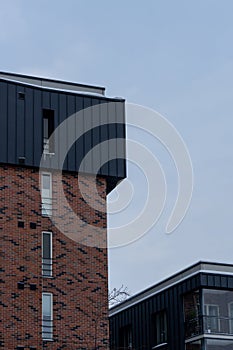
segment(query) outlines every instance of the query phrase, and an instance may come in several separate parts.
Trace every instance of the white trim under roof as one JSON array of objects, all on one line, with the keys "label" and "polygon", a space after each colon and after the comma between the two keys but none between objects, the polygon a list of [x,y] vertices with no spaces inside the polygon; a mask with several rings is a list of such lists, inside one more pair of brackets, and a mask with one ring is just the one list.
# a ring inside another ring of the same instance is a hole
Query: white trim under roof
[{"label": "white trim under roof", "polygon": [[110,317],[120,312],[161,292],[183,281],[200,273],[209,273],[229,275],[233,275],[233,265],[229,264],[216,263],[212,262],[199,262],[181,271],[174,275],[143,291],[130,298],[118,305],[113,307],[109,311],[109,315]]},{"label": "white trim under roof", "polygon": [[191,343],[195,341],[197,341],[203,339],[207,339],[224,340],[232,340],[233,342],[233,337],[232,335],[228,335],[212,334],[204,334],[200,335],[190,338],[186,340],[185,339],[185,344]]}]

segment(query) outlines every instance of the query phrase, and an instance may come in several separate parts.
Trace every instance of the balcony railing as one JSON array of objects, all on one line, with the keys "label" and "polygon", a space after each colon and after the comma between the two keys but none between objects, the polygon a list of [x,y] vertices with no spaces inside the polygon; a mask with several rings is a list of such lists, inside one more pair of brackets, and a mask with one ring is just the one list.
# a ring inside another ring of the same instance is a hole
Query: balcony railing
[{"label": "balcony railing", "polygon": [[43,151],[44,155],[50,155],[50,156],[54,155],[54,143],[52,139],[50,139],[44,138],[43,145]]},{"label": "balcony railing", "polygon": [[44,317],[42,320],[42,338],[45,340],[52,340],[53,338],[53,319],[52,321],[50,317]]},{"label": "balcony railing", "polygon": [[48,259],[42,258],[42,275],[45,277],[51,277],[52,275],[52,259]]},{"label": "balcony railing", "polygon": [[228,335],[233,335],[233,318],[228,317],[206,316],[199,316],[199,317],[188,320],[185,324],[185,333],[186,339],[189,338],[194,337],[201,334],[207,334]]},{"label": "balcony railing", "polygon": [[42,215],[45,216],[51,217],[52,215],[52,198],[47,198],[43,197],[42,200]]}]

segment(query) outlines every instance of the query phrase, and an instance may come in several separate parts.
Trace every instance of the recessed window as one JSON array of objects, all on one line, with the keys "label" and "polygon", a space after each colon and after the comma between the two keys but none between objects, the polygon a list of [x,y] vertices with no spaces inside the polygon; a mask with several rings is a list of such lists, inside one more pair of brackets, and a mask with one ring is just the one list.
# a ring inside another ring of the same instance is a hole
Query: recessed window
[{"label": "recessed window", "polygon": [[18,221],[18,227],[20,228],[24,228],[24,222],[22,221]]},{"label": "recessed window", "polygon": [[36,223],[30,222],[30,229],[36,229]]},{"label": "recessed window", "polygon": [[47,109],[43,109],[43,141],[44,153],[49,154],[55,153],[54,152],[54,142],[51,136],[53,134],[54,130],[54,110]]},{"label": "recessed window", "polygon": [[45,216],[49,216],[49,218],[52,214],[52,174],[50,173],[42,173],[41,176],[41,185],[42,189],[41,193],[42,199],[42,215]]},{"label": "recessed window", "polygon": [[131,325],[127,325],[127,326],[121,328],[119,333],[120,339],[119,338],[120,344],[120,348],[123,349],[131,349],[133,348],[132,343],[132,327]]},{"label": "recessed window", "polygon": [[43,340],[52,340],[53,336],[53,295],[50,293],[42,293],[42,336]]},{"label": "recessed window", "polygon": [[52,275],[52,232],[42,232],[42,275],[45,277],[51,277]]},{"label": "recessed window", "polygon": [[161,344],[166,344],[167,342],[167,315],[165,310],[163,310],[159,312],[152,315],[152,340],[153,346],[155,346]]},{"label": "recessed window", "polygon": [[22,282],[18,282],[17,286],[18,284],[18,289],[23,290],[24,288],[24,283]]},{"label": "recessed window", "polygon": [[18,99],[23,100],[25,100],[25,93],[23,92],[18,92]]}]

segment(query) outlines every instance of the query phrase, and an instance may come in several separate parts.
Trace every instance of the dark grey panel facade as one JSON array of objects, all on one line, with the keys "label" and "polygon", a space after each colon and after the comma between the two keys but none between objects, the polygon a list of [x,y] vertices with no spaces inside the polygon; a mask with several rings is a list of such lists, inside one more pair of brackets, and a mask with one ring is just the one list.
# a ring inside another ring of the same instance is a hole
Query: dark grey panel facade
[{"label": "dark grey panel facade", "polygon": [[68,82],[57,80],[45,78],[28,76],[29,75],[18,74],[7,72],[0,72],[0,78],[17,81],[27,84],[32,85],[44,87],[61,90],[81,91],[83,92],[94,93],[98,94],[105,95],[105,88],[103,87],[87,85],[88,84],[81,84],[70,82]]},{"label": "dark grey panel facade", "polygon": [[[104,176],[111,178],[110,187],[114,187],[119,180],[125,178],[126,174],[125,149],[125,108],[123,99],[112,99],[99,95],[93,95],[82,93],[60,91],[32,86],[18,82],[8,81],[0,77],[0,163],[18,164],[22,158],[25,166],[39,167],[43,151],[43,110],[54,110],[54,129],[72,115],[77,115],[75,127],[69,125],[65,127],[65,132],[58,136],[66,142],[70,137],[74,137],[75,132],[80,132],[82,136],[76,141],[70,149],[64,162],[63,167],[60,163],[59,155],[62,151],[59,137],[55,142],[55,146],[56,158],[52,153],[46,156],[45,164],[49,167],[54,168],[61,167],[66,171],[81,171],[90,174],[95,173],[95,166],[108,156],[114,155],[115,159],[112,159],[110,163],[103,164],[98,173]],[[92,156],[84,162],[80,169],[80,165],[85,155],[95,146],[100,144],[95,160]],[[103,141],[109,141],[112,140],[110,144],[101,144]],[[89,131],[84,133],[84,127],[90,127]],[[97,121],[102,124],[107,123],[99,127]]]},{"label": "dark grey panel facade", "polygon": [[[185,325],[183,297],[189,293],[196,291],[209,290],[233,291],[233,267],[231,264],[231,275],[223,272],[214,273],[210,271],[204,272],[196,270],[195,274],[182,278],[182,273],[175,277],[176,281],[172,278],[144,291],[120,304],[110,309],[110,338],[111,342],[110,347],[112,350],[127,349],[121,345],[121,330],[130,326],[132,329],[132,343],[130,349],[138,350],[147,349],[180,350],[185,350]],[[167,315],[167,341],[156,347],[152,341],[155,331],[152,327],[152,316],[164,310]],[[233,334],[231,338],[233,343]],[[196,266],[195,264],[190,270]]]}]

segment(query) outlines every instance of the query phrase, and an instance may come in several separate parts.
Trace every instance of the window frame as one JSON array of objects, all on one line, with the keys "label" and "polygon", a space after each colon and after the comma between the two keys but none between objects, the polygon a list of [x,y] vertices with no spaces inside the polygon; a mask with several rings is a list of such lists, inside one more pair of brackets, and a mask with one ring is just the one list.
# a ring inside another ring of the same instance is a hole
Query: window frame
[{"label": "window frame", "polygon": [[[42,231],[42,275],[45,279],[46,278],[52,277],[52,265],[53,259],[53,233],[50,231]],[[50,257],[49,259],[45,258],[44,259],[44,234],[48,234],[50,237]],[[46,271],[50,272],[49,273],[48,275],[44,274],[44,267],[43,267],[45,263],[44,262],[45,259],[49,260],[51,261],[47,264],[45,264],[49,266],[49,267]]]},{"label": "window frame", "polygon": [[133,333],[132,324],[127,324],[127,325],[120,328],[119,335],[119,340],[121,348],[133,349]]},{"label": "window frame", "polygon": [[[220,329],[220,309],[219,305],[215,304],[204,304],[204,315],[202,316],[207,317],[211,318],[210,319],[210,324],[212,319],[213,321],[215,317],[217,320],[217,330],[213,329],[212,331],[212,329],[208,327],[208,323],[207,326],[207,330],[210,329],[210,332],[213,333],[219,333]],[[209,313],[209,307],[215,307],[217,310],[217,316],[211,316]]]},{"label": "window frame", "polygon": [[[54,155],[54,140],[52,139],[53,140],[50,139],[55,129],[55,122],[54,113],[54,109],[43,109],[42,113],[43,113],[42,133],[43,137],[43,150],[44,154],[53,155]],[[48,136],[45,137],[45,132],[44,121],[47,120],[47,128]]]},{"label": "window frame", "polygon": [[[151,315],[152,332],[152,336],[151,340],[153,344],[152,343],[154,349],[162,345],[167,345],[168,341],[168,321],[167,312],[166,308],[156,312]],[[162,333],[164,334],[162,337]]]},{"label": "window frame", "polygon": [[[42,337],[43,341],[53,341],[53,294],[49,292],[42,292]],[[50,313],[51,315],[50,320],[44,320],[43,307],[43,297],[46,296],[46,295],[51,297],[50,301],[51,305]],[[46,331],[43,329],[49,328],[47,327],[51,328],[51,333],[49,333],[52,336],[50,337],[43,337],[44,333],[47,333],[48,335],[48,332],[44,332]],[[51,326],[47,326],[43,324],[44,321],[51,322]]]},{"label": "window frame", "polygon": [[[52,173],[50,172],[41,172],[41,198],[42,206],[41,210],[42,216],[46,217],[50,217],[52,213],[52,196],[53,192],[52,183]],[[44,189],[43,186],[43,177],[45,176],[49,176],[49,190]],[[49,191],[49,194],[45,196],[44,193],[44,191]],[[47,203],[42,202],[47,199]],[[46,210],[46,206],[47,204],[47,208]]]}]

